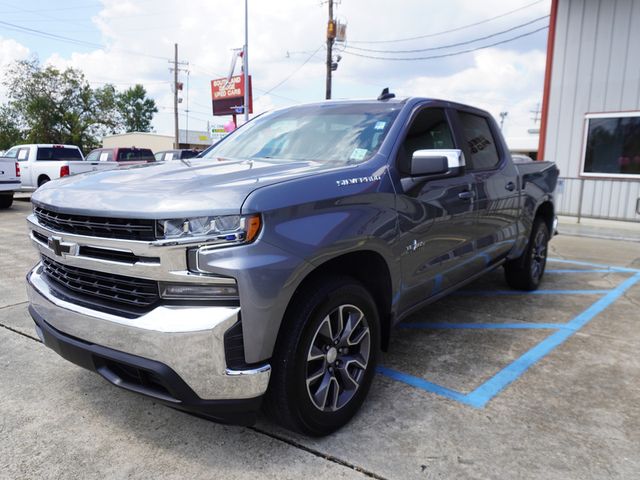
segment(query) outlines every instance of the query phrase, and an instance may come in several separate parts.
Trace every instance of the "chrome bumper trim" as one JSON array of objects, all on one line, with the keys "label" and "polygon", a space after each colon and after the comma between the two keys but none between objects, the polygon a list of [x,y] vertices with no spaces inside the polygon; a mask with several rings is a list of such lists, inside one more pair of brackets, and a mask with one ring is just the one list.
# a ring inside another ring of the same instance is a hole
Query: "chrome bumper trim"
[{"label": "chrome bumper trim", "polygon": [[265,393],[268,385],[271,367],[267,364],[253,369],[240,371],[227,369],[224,350],[224,333],[239,319],[240,307],[202,306],[160,306],[137,318],[131,319],[108,314],[69,303],[56,297],[40,274],[43,267],[39,263],[27,276],[27,293],[32,307],[54,328],[66,334],[84,341],[164,363],[175,371],[194,391],[200,398],[209,400],[254,398]]}]

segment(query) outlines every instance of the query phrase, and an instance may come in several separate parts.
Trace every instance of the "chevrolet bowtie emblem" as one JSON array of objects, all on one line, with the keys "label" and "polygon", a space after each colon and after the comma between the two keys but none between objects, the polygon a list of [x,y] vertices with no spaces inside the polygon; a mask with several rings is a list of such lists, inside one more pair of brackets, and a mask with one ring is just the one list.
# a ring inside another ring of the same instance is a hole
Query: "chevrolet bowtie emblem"
[{"label": "chevrolet bowtie emblem", "polygon": [[77,255],[78,247],[76,243],[67,242],[63,242],[61,238],[56,236],[53,236],[48,239],[47,244],[53,251],[56,256]]}]

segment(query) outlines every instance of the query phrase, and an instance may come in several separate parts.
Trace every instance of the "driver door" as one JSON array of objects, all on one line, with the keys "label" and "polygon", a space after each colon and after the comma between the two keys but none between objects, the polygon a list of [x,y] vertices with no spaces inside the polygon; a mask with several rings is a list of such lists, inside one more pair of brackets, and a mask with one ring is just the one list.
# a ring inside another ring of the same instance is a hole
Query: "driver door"
[{"label": "driver door", "polygon": [[475,198],[477,194],[473,176],[463,169],[458,175],[445,178],[411,175],[411,165],[413,153],[419,150],[459,149],[451,128],[447,109],[428,107],[417,112],[413,118],[398,152],[397,163],[402,191],[398,192],[399,240],[397,247],[402,269],[403,291],[400,309],[410,308],[424,300],[460,283],[476,272],[473,259],[475,254],[474,229],[476,222]]}]

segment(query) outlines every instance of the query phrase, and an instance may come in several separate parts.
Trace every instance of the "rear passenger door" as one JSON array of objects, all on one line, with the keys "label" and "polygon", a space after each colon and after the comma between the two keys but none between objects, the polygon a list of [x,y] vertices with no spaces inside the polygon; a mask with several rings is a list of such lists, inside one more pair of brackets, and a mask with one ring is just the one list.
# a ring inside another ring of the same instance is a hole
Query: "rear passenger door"
[{"label": "rear passenger door", "polygon": [[475,249],[479,255],[479,260],[487,267],[503,259],[512,248],[517,238],[517,223],[519,215],[519,188],[517,171],[509,158],[509,153],[504,144],[496,123],[492,117],[473,111],[458,109],[455,121],[457,125],[456,130],[461,136],[460,140],[467,160],[467,171],[472,175],[477,194],[476,201],[476,209],[477,221],[475,229]]}]

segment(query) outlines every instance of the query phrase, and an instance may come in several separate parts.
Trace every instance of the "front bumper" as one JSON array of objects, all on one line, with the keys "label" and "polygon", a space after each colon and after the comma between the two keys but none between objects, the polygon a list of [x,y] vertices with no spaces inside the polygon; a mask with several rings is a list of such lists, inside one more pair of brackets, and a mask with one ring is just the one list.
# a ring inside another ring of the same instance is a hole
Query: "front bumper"
[{"label": "front bumper", "polygon": [[[27,275],[27,287],[31,314],[43,337],[45,344],[72,362],[99,373],[110,382],[123,388],[155,398],[159,401],[184,410],[195,411],[220,420],[212,411],[201,411],[204,402],[231,403],[236,402],[243,407],[257,408],[269,382],[270,366],[266,364],[247,370],[234,370],[227,368],[224,349],[224,333],[239,320],[240,308],[215,306],[160,306],[137,318],[124,318],[76,305],[57,297],[42,276],[40,264]],[[142,371],[136,384],[132,375],[126,374],[127,366]],[[163,388],[150,388],[145,383],[145,371],[152,377],[151,384],[158,384]],[[105,362],[116,367],[105,367]]]}]

